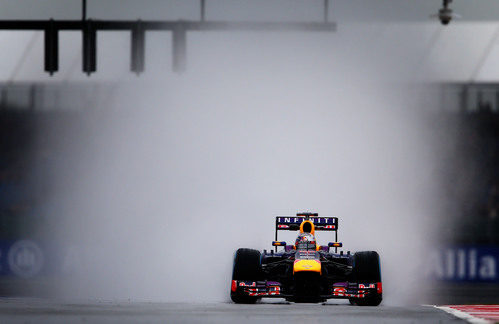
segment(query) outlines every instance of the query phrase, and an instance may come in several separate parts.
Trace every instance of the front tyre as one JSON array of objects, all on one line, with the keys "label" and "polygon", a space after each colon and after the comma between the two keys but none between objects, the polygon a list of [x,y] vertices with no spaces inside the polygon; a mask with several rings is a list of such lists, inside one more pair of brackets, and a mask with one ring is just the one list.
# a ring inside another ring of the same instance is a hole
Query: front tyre
[{"label": "front tyre", "polygon": [[[259,251],[245,248],[240,248],[235,253],[232,276],[232,280],[246,281],[250,281],[254,282],[262,279],[261,254]],[[231,300],[235,303],[249,304],[254,303],[260,298],[245,295],[239,292],[236,286],[236,290],[235,292],[231,290]]]},{"label": "front tyre", "polygon": [[[380,262],[378,253],[374,251],[367,251],[363,252],[358,252],[354,254],[354,268],[352,274],[352,280],[357,283],[374,283],[376,284],[381,283],[381,279]],[[355,304],[359,306],[378,306],[382,300],[382,294],[377,292],[365,298],[350,298],[349,300],[351,304]]]}]

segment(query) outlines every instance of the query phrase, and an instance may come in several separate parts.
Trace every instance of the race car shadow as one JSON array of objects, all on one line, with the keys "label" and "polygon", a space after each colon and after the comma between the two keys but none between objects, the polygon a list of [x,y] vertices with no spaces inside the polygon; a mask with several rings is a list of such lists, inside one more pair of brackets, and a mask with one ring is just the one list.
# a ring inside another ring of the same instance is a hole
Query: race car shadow
[{"label": "race car shadow", "polygon": [[264,301],[260,301],[255,304],[274,305],[289,305],[293,304],[308,305],[314,305],[333,306],[347,306],[345,305],[352,306],[349,302],[341,303],[321,302],[323,303],[297,303],[285,301],[270,301],[266,300]]},{"label": "race car shadow", "polygon": [[320,305],[327,306],[354,306],[358,307],[356,305],[352,305],[349,303],[323,303]]},{"label": "race car shadow", "polygon": [[260,301],[256,303],[258,304],[275,305],[289,305],[294,303],[286,301],[285,300],[279,301],[271,301],[265,300],[267,301]]}]

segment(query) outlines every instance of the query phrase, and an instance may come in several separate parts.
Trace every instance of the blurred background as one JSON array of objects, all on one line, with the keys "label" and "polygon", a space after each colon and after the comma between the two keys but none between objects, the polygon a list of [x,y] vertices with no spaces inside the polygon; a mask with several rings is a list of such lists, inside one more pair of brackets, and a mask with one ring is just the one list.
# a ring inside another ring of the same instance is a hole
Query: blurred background
[{"label": "blurred background", "polygon": [[[385,304],[438,303],[498,303],[499,292],[499,2],[454,0],[449,6],[462,17],[445,26],[431,16],[443,6],[440,0],[329,0],[326,9],[323,1],[297,0],[247,1],[206,0],[205,21],[312,22],[335,21],[337,30],[324,32],[284,31],[187,31],[186,69],[181,73],[173,71],[173,45],[171,32],[147,31],[145,41],[145,70],[139,74],[130,72],[130,31],[98,31],[97,36],[97,71],[89,75],[82,72],[82,36],[80,31],[59,31],[59,69],[52,77],[44,71],[44,31],[0,30],[0,295],[177,301],[227,301],[233,253],[239,247],[270,249],[275,216],[307,211],[340,218],[340,238],[347,251],[376,250],[381,254]],[[86,17],[96,20],[200,20],[200,1],[158,0],[88,0]],[[0,0],[1,20],[38,19],[81,20],[81,0]]]}]

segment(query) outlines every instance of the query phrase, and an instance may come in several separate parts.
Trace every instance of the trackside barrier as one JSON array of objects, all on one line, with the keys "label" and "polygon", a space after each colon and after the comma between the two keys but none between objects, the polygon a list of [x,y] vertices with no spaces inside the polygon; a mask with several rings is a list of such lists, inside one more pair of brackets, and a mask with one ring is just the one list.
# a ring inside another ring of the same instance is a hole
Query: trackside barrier
[{"label": "trackside barrier", "polygon": [[[83,256],[79,249],[66,247],[62,248],[58,245],[45,243],[27,239],[7,241],[0,241],[0,276],[13,276],[23,278],[34,278],[46,275],[58,275],[71,273],[77,268]],[[499,283],[499,246],[481,246],[463,245],[461,246],[449,246],[429,251],[424,262],[426,278],[434,280],[448,282],[480,282]]]}]

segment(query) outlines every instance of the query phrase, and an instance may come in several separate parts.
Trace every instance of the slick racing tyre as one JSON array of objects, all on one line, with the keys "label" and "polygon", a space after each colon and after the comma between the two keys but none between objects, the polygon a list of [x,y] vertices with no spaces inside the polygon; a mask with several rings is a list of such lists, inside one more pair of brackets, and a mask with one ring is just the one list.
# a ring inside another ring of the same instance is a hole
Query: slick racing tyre
[{"label": "slick racing tyre", "polygon": [[[239,280],[250,281],[254,282],[262,279],[261,254],[259,251],[252,249],[240,248],[235,253],[232,277],[232,280]],[[247,296],[240,293],[236,290],[235,292],[231,291],[231,298],[234,303],[242,303],[246,304],[251,303],[255,303],[259,298],[257,297]]]},{"label": "slick racing tyre", "polygon": [[[354,254],[354,266],[352,274],[352,281],[358,283],[381,283],[381,277],[379,257],[378,253],[374,251],[367,251],[363,252],[358,252]],[[365,298],[350,298],[349,300],[351,304],[355,304],[359,306],[378,306],[382,300],[382,294],[377,292]]]}]

